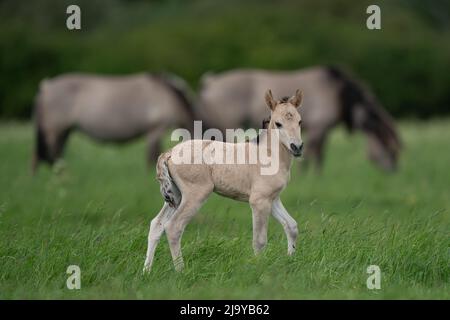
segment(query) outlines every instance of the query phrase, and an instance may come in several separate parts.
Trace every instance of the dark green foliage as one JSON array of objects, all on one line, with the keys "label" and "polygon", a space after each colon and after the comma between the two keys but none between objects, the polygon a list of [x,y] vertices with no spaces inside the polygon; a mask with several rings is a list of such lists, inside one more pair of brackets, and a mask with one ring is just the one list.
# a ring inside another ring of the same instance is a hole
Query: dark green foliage
[{"label": "dark green foliage", "polygon": [[[200,75],[209,70],[218,71],[235,68],[248,67],[275,69],[296,69],[318,64],[339,64],[347,67],[372,87],[385,107],[396,116],[415,116],[424,117],[450,113],[450,57],[449,4],[445,1],[378,1],[382,11],[382,30],[370,31],[366,28],[366,8],[372,2],[343,0],[335,1],[308,0],[298,1],[160,1],[121,1],[117,0],[73,1],[47,0],[20,2],[11,0],[0,2],[0,117],[25,117],[29,115],[40,79],[66,72],[77,71],[118,74],[142,71],[171,71],[185,78],[196,88]],[[67,4],[79,4],[82,10],[82,31],[68,31],[65,26]]]}]

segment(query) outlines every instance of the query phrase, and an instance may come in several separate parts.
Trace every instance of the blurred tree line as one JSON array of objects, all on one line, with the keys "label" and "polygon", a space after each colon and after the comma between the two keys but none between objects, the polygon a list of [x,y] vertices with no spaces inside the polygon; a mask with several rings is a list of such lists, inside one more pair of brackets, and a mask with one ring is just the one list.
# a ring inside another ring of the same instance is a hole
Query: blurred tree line
[{"label": "blurred tree line", "polygon": [[[370,30],[366,29],[366,7],[375,1],[326,0],[273,1],[209,0],[184,1],[102,0],[34,0],[26,1],[0,0],[0,118],[24,118],[30,116],[34,98],[41,80],[61,73],[76,71],[110,74],[119,74],[147,71],[153,72],[166,71],[173,72],[187,79],[193,87],[197,89],[199,77],[206,71],[220,71],[235,68],[295,69],[320,64],[336,64],[347,67],[372,87],[385,107],[396,116],[430,117],[450,113],[450,1],[393,0],[376,1],[381,8],[382,30]],[[82,31],[71,31],[66,28],[66,7],[71,4],[79,4],[82,14]]]}]

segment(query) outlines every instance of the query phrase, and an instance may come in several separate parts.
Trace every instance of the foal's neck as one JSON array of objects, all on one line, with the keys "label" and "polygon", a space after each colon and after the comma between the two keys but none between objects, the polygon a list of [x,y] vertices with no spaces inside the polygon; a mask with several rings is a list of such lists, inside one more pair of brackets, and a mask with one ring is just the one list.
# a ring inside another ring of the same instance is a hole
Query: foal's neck
[{"label": "foal's neck", "polygon": [[[289,171],[291,167],[292,161],[292,155],[287,149],[281,142],[282,141],[278,141],[279,172],[285,171]],[[263,141],[269,150],[270,154],[272,154],[271,145],[272,147],[271,140],[271,132],[272,128],[270,126],[267,130],[267,131],[262,140],[266,140],[264,141]]]}]

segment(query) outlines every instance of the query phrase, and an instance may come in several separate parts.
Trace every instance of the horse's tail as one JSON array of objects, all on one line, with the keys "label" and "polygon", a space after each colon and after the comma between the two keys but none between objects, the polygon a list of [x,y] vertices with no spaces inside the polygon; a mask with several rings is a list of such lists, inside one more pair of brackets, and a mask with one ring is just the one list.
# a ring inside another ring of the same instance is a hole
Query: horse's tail
[{"label": "horse's tail", "polygon": [[35,144],[33,152],[32,161],[31,166],[32,174],[35,174],[38,166],[41,161],[48,161],[49,157],[44,130],[42,126],[43,116],[43,99],[45,80],[43,80],[40,85],[39,90],[34,100],[34,113],[35,139]]},{"label": "horse's tail", "polygon": [[328,66],[326,69],[330,77],[334,79],[340,83],[340,89],[339,98],[343,113],[343,119],[347,129],[351,132],[355,129],[361,129],[372,132],[387,146],[398,151],[401,147],[401,142],[392,118],[377,100],[373,93],[364,84],[349,73],[336,66]]},{"label": "horse's tail", "polygon": [[156,169],[157,173],[156,177],[160,184],[160,191],[166,202],[172,207],[176,208],[180,205],[182,195],[178,187],[171,176],[170,171],[168,166],[168,162],[171,156],[171,151],[169,150],[158,157]]}]

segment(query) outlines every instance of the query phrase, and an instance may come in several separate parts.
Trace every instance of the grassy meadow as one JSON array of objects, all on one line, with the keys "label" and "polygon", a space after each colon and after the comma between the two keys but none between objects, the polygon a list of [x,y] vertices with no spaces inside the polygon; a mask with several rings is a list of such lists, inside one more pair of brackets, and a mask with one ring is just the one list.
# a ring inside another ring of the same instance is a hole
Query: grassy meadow
[{"label": "grassy meadow", "polygon": [[[186,268],[182,274],[174,271],[167,242],[164,235],[157,249],[152,273],[144,276],[142,272],[149,222],[163,205],[153,169],[147,170],[144,159],[145,140],[123,146],[99,145],[79,134],[72,135],[66,153],[65,167],[52,170],[43,166],[35,177],[30,176],[29,166],[34,132],[29,123],[0,123],[0,298],[63,299],[117,298],[134,299],[217,299],[221,298],[254,299],[395,299],[414,298],[449,299],[450,163],[450,119],[425,122],[404,121],[399,124],[404,144],[399,172],[395,174],[382,174],[366,160],[364,138],[360,135],[349,135],[340,129],[334,132],[329,142],[324,170],[320,176],[309,170],[300,170],[294,165],[290,184],[281,197],[286,207],[299,224],[298,252],[292,257],[287,257],[285,235],[280,225],[271,217],[269,228],[269,243],[263,254],[255,258],[252,251],[251,214],[248,205],[213,195],[187,227],[182,244]],[[370,290],[366,288],[367,267],[373,264],[381,267],[381,290]],[[68,290],[66,286],[68,265],[78,265],[81,269],[81,290]]]}]

